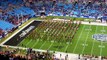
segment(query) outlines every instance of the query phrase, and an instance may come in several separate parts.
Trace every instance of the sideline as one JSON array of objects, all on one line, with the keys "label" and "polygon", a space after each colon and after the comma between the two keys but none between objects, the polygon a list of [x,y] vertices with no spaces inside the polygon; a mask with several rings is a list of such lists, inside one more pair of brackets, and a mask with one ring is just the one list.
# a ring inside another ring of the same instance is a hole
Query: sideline
[{"label": "sideline", "polygon": [[[73,60],[78,59],[78,54],[68,53],[61,52],[55,51],[54,55],[56,56],[56,58],[64,59],[67,54],[68,56],[68,60]],[[18,49],[27,50],[28,48],[21,47],[13,46],[8,46],[9,48],[13,48]],[[47,50],[35,49],[33,49],[31,50],[43,52],[47,52]],[[6,47],[8,45],[2,45],[0,46]],[[48,52],[53,53],[54,51],[50,51]],[[60,53],[62,56],[60,58]]]},{"label": "sideline", "polygon": [[107,23],[104,23],[92,22],[91,23],[82,21],[81,24],[90,25],[94,25],[103,26],[107,26]]}]

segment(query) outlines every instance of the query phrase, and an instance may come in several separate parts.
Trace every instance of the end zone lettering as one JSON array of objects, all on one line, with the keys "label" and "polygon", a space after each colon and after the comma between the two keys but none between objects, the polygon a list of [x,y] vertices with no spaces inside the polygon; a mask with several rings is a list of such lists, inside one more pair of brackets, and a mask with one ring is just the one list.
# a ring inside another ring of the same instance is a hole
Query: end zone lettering
[{"label": "end zone lettering", "polygon": [[33,26],[31,26],[24,31],[21,31],[23,32],[19,35],[21,39],[22,36],[23,37],[35,27]]}]

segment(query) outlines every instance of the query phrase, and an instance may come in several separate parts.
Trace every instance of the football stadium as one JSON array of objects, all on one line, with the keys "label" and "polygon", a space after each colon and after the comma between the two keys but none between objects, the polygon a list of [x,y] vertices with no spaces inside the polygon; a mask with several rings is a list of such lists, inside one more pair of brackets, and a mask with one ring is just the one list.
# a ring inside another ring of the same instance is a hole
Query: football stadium
[{"label": "football stadium", "polygon": [[107,0],[0,0],[0,60],[107,60]]}]

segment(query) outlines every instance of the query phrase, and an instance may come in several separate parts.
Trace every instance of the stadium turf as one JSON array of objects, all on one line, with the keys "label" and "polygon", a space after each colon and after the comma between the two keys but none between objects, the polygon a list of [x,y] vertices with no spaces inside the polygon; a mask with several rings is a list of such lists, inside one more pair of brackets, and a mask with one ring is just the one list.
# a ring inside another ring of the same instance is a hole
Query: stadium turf
[{"label": "stadium turf", "polygon": [[[87,54],[101,56],[107,56],[107,54],[105,53],[107,50],[107,42],[103,42],[99,41],[93,39],[92,36],[94,34],[107,34],[107,27],[105,26],[101,26],[89,25],[85,25],[81,24],[79,27],[79,28],[76,33],[74,37],[70,43],[64,41],[62,42],[56,42],[58,41],[53,42],[53,40],[48,40],[37,38],[38,39],[30,38],[26,38],[17,46],[21,46],[29,48],[39,49],[48,50],[55,51],[66,52],[70,53],[83,54]],[[69,28],[68,30],[66,30],[67,35],[66,33],[67,36],[70,30]],[[51,39],[50,35],[47,39]],[[62,37],[61,40],[62,40],[66,39]],[[42,33],[40,34],[47,35],[43,33]],[[61,35],[61,33],[59,30],[58,33],[59,31]],[[35,29],[35,30],[39,31],[36,29]],[[102,31],[103,30],[105,31]]]}]

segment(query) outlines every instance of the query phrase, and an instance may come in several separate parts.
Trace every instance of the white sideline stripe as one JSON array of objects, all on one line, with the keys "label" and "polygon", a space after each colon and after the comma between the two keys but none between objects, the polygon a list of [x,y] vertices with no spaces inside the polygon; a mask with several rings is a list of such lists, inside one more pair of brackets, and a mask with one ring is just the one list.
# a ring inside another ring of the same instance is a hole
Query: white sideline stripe
[{"label": "white sideline stripe", "polygon": [[18,30],[18,31],[13,34],[3,42],[0,44],[1,45],[3,45],[5,43],[14,36],[26,27],[31,24],[34,20],[31,21],[23,27]]},{"label": "white sideline stripe", "polygon": [[94,25],[103,26],[107,26],[107,23],[98,23],[94,22],[88,23],[90,22],[83,22],[82,20],[81,24],[90,25]]},{"label": "white sideline stripe", "polygon": [[[87,43],[88,38],[90,31],[87,33],[86,41],[85,39],[85,45]],[[85,49],[85,46],[84,46],[82,50],[82,55]],[[91,28],[91,24],[90,27],[88,28]]]},{"label": "white sideline stripe", "polygon": [[[24,50],[28,49],[28,48],[15,46],[8,46],[8,47],[12,48],[16,48],[17,49],[18,48]],[[36,49],[32,49],[36,51],[46,52],[48,50],[44,50]],[[1,46],[5,47],[8,45],[2,45]],[[51,50],[50,52],[52,52]]]},{"label": "white sideline stripe", "polygon": [[[10,48],[16,48],[17,49],[18,48],[24,50],[28,49],[28,48],[15,46],[8,46]],[[47,50],[37,49],[32,49],[35,51],[46,52],[47,52]],[[56,53],[63,53],[65,52],[61,52],[55,51]],[[7,45],[1,45],[2,47],[6,47]],[[54,51],[48,50],[53,53]],[[67,53],[70,54],[72,53]]]},{"label": "white sideline stripe", "polygon": [[[18,48],[23,50],[25,50],[29,48],[25,48],[25,47],[18,47],[18,46],[7,46],[11,48],[16,48],[16,49]],[[47,50],[42,50],[42,49],[33,49],[34,51],[47,52]],[[64,52],[58,52],[58,51],[55,51],[55,53],[64,53]],[[6,47],[7,45],[1,45],[1,46]],[[49,52],[52,52],[53,53],[54,51],[49,50]],[[79,56],[76,53],[75,55]],[[67,54],[71,54],[71,53],[67,53]],[[72,54],[73,54],[73,53]]]},{"label": "white sideline stripe", "polygon": [[85,26],[86,25],[84,25],[80,34],[77,42],[73,51],[74,54],[76,47],[77,49],[77,44],[78,44],[80,39],[82,35],[83,30]]},{"label": "white sideline stripe", "polygon": [[[62,57],[58,56],[60,54],[64,55],[68,55],[68,60],[76,60],[78,58],[78,54],[71,53],[67,53],[56,51],[54,52],[56,53],[54,53],[57,58],[61,58]],[[29,49],[27,48],[14,46],[8,46],[11,48],[17,49],[18,48],[24,50]],[[36,49],[32,49],[35,51],[46,52],[48,51],[46,50]],[[53,53],[54,51],[49,50],[50,53]],[[6,47],[6,45],[2,45],[0,46]],[[64,57],[66,56],[61,56]],[[100,55],[99,57],[101,57]],[[58,55],[56,55],[56,54],[57,54]]]},{"label": "white sideline stripe", "polygon": [[[91,55],[92,55],[94,47],[95,41],[94,39],[93,42],[93,43],[91,51]],[[98,26],[96,26],[95,34],[96,33],[97,33]]]}]

